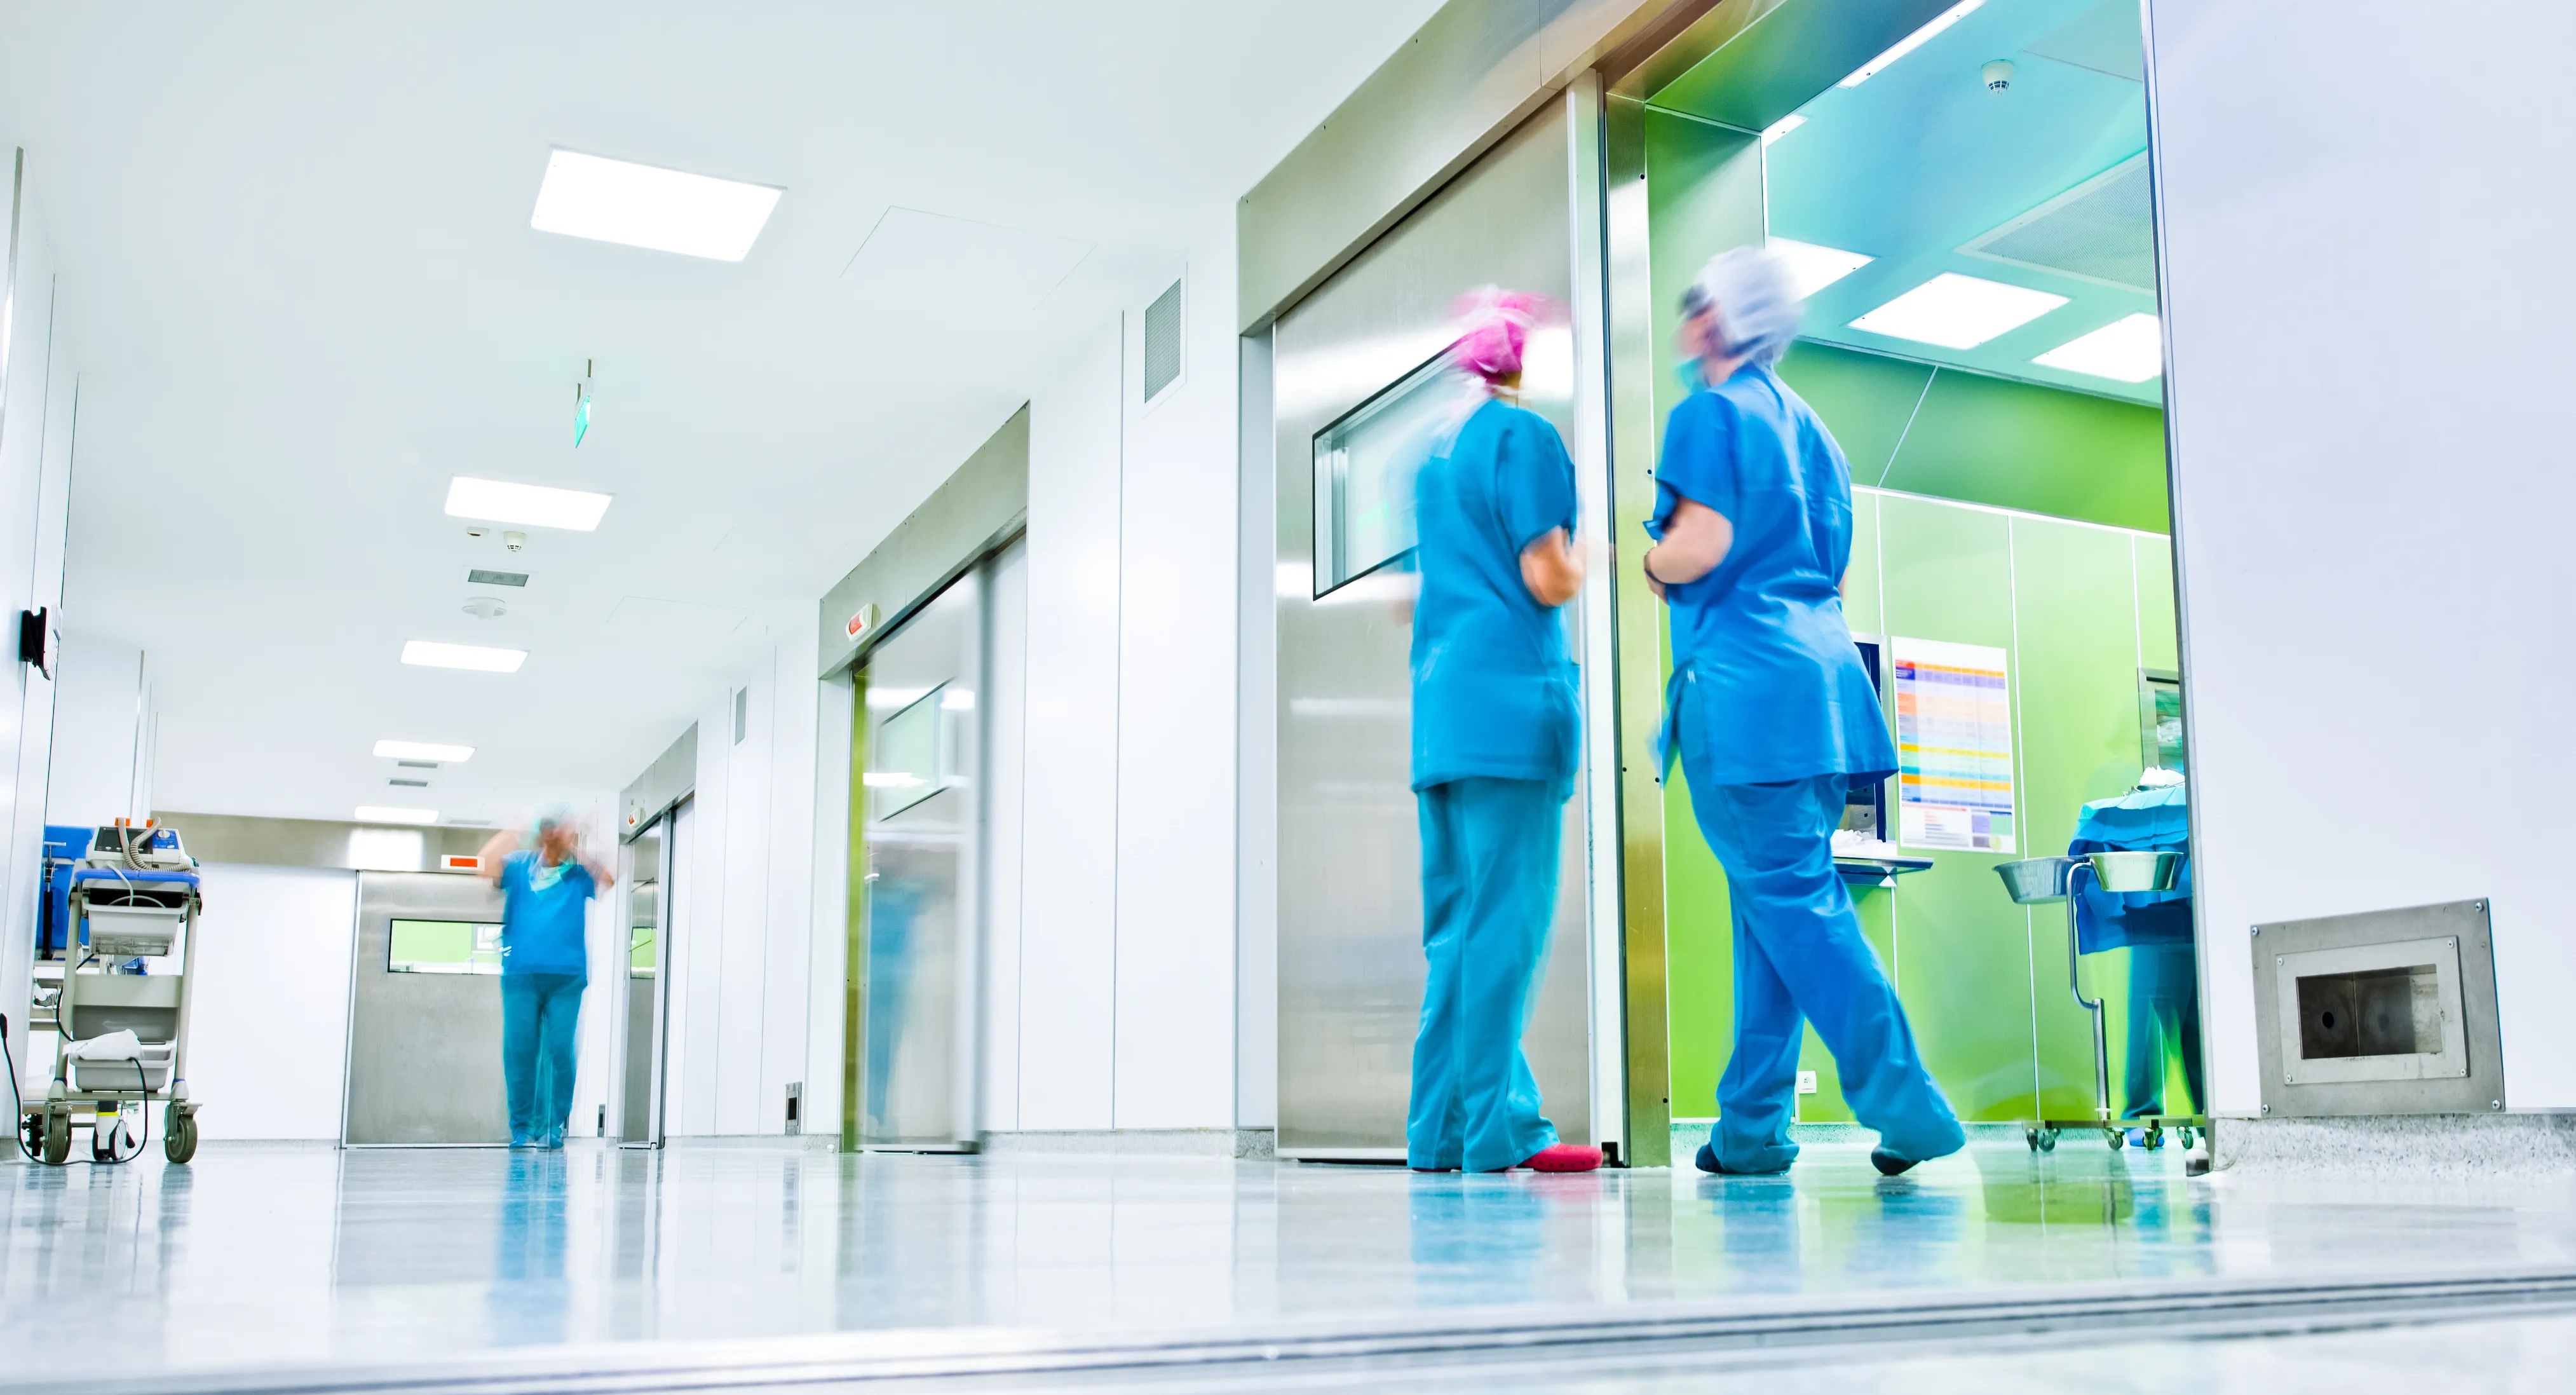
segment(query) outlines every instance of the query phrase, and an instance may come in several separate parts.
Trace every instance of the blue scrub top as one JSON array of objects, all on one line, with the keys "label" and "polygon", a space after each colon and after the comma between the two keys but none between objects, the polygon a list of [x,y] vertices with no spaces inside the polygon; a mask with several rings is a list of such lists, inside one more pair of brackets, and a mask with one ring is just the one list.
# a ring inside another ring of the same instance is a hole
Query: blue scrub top
[{"label": "blue scrub top", "polygon": [[536,853],[522,850],[507,857],[498,883],[503,897],[502,974],[541,973],[587,977],[586,904],[598,889],[589,871],[577,861],[562,864],[561,874],[541,889],[535,884],[540,862]]},{"label": "blue scrub top", "polygon": [[1574,467],[1555,429],[1543,417],[1495,399],[1481,404],[1462,424],[1448,452],[1428,460],[1416,476],[1417,569],[1422,577],[1412,636],[1412,787],[1417,790],[1470,776],[1545,781],[1571,788],[1580,736],[1575,674],[1561,618],[1530,596],[1519,569],[1521,551],[1554,529],[1575,527],[1577,503]]},{"label": "blue scrub top", "polygon": [[1837,774],[1853,789],[1894,774],[1898,763],[1880,703],[1845,622],[1838,587],[1850,553],[1853,515],[1847,461],[1813,410],[1767,368],[1747,363],[1722,384],[1694,392],[1671,412],[1656,475],[1659,498],[1646,530],[1659,541],[1679,501],[1689,499],[1725,516],[1734,530],[1730,549],[1715,569],[1696,581],[1667,588],[1674,673],[1668,691],[1663,760],[1677,742],[1713,783],[1729,785],[1773,783]]},{"label": "blue scrub top", "polygon": [[2186,785],[2176,784],[2085,804],[2067,853],[2080,857],[2093,852],[2170,850],[2185,853],[2174,888],[2164,892],[2111,893],[2088,880],[2078,898],[2077,927],[2080,952],[2091,953],[2131,946],[2193,944]]}]

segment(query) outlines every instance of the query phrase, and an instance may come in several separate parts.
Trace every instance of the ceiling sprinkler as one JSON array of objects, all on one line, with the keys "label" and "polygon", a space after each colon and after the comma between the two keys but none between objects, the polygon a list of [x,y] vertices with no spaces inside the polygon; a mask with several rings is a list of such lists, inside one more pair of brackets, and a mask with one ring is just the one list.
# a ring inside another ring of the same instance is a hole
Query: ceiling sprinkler
[{"label": "ceiling sprinkler", "polygon": [[507,613],[506,603],[499,598],[478,596],[468,600],[463,608],[466,613],[480,619],[490,620],[502,617]]},{"label": "ceiling sprinkler", "polygon": [[2002,92],[2009,89],[2016,70],[2014,63],[2008,59],[1995,59],[1985,63],[1981,70],[1981,79],[1989,92]]}]

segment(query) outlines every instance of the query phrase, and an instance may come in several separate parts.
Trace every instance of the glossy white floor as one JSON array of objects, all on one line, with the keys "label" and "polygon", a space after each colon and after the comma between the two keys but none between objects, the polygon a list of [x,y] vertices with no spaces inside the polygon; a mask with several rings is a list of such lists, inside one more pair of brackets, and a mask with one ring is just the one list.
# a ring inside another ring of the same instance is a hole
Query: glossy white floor
[{"label": "glossy white floor", "polygon": [[2078,1148],[2037,1160],[2016,1144],[1984,1145],[1895,1181],[1877,1179],[1857,1147],[1812,1148],[1789,1180],[1707,1178],[1686,1169],[1581,1175],[1419,1176],[1398,1170],[1135,1157],[852,1157],[788,1148],[678,1148],[668,1152],[360,1151],[208,1145],[188,1169],[147,1158],[124,1168],[0,1166],[7,1235],[0,1257],[0,1380],[77,1374],[28,1366],[35,1352],[61,1352],[65,1322],[107,1339],[118,1371],[440,1358],[531,1346],[969,1325],[1102,1332],[1522,1305],[1609,1305],[1714,1297],[2148,1281],[2436,1274],[2576,1265],[2576,1183],[2418,1184],[2184,1178],[2177,1156]]}]

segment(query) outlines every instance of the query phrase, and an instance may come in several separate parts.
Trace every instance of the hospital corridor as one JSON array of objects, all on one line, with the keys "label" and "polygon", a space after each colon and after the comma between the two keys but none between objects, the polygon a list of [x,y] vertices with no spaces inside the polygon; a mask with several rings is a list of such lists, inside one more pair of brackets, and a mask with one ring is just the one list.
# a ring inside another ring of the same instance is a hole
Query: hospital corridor
[{"label": "hospital corridor", "polygon": [[2525,0],[2441,12],[2379,0],[1344,0],[1300,4],[381,4],[0,0],[0,623],[17,612],[0,719],[0,1046],[13,1124],[0,1155],[0,1392],[1292,1391],[2557,1391],[2576,1348],[2576,923],[2554,844],[2576,782],[2564,334],[2576,294],[2553,182],[2576,14]]}]

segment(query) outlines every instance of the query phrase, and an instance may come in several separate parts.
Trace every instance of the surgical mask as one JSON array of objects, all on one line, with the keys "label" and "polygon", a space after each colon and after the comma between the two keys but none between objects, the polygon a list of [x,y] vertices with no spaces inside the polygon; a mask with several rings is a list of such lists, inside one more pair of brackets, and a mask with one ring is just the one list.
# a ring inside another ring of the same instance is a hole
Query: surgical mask
[{"label": "surgical mask", "polygon": [[1707,386],[1701,368],[1701,359],[1691,358],[1676,365],[1675,372],[1676,379],[1686,394],[1697,392]]}]

